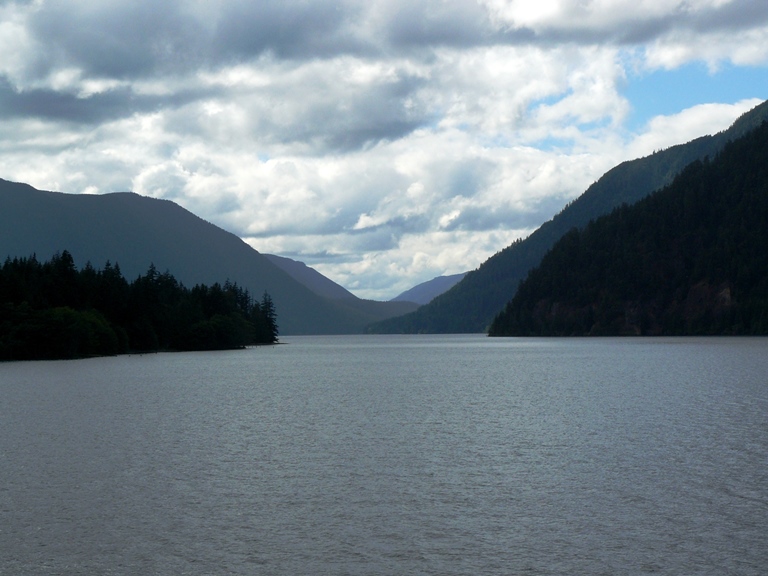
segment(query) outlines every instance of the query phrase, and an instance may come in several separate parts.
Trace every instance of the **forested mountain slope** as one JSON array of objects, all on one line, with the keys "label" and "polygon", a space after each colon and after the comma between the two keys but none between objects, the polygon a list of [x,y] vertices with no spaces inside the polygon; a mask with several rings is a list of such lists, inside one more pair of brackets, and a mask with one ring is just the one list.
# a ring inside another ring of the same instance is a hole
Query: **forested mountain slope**
[{"label": "forested mountain slope", "polygon": [[768,155],[768,122],[729,144],[712,160],[697,161],[689,166],[667,187],[632,206],[620,207],[581,230],[573,229],[557,242],[538,267],[532,270],[504,311],[495,318],[490,330],[490,335],[663,335],[768,334]]},{"label": "forested mountain slope", "polygon": [[666,185],[686,166],[695,160],[715,155],[729,141],[739,137],[757,126],[768,117],[768,103],[765,102],[737,120],[728,130],[713,136],[707,136],[655,153],[650,156],[622,163],[608,172],[551,220],[545,223],[525,240],[516,242],[488,259],[477,269],[471,272],[453,288],[412,313],[380,322],[369,328],[370,332],[399,333],[460,333],[485,331],[494,317],[514,295],[520,282],[532,267],[538,264],[554,243],[573,227],[581,228],[591,220],[625,203],[631,204]]},{"label": "forested mountain slope", "polygon": [[109,262],[118,264],[125,278],[130,281],[145,273],[152,263],[161,272],[169,271],[187,287],[230,280],[247,289],[258,298],[265,290],[272,296],[278,314],[280,334],[327,334],[360,333],[368,323],[409,310],[408,305],[365,301],[355,298],[342,302],[322,297],[303,285],[236,236],[201,219],[171,201],[154,199],[131,193],[118,193],[99,195],[80,195],[41,191],[27,185],[0,180],[0,258],[36,256],[38,260],[46,260],[67,249],[74,257],[79,268],[89,262],[98,269]]}]

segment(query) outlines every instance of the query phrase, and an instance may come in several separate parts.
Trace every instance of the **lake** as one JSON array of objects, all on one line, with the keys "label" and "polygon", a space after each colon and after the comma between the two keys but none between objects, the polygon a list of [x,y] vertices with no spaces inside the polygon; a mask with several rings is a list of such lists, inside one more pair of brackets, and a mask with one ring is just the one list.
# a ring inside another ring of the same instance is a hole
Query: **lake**
[{"label": "lake", "polygon": [[511,575],[764,574],[768,565],[768,338],[499,339],[463,336],[282,337],[282,345],[223,352],[137,355],[70,361],[0,363],[0,575],[253,575]]}]

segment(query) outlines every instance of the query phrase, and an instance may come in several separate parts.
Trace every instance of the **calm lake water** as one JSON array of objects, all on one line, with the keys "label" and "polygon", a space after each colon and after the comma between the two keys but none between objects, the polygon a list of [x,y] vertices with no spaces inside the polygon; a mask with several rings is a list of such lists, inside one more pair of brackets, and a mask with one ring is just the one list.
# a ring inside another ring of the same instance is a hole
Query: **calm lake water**
[{"label": "calm lake water", "polygon": [[768,569],[768,339],[491,339],[481,336],[369,336],[361,337],[283,337],[284,345],[228,352],[163,354],[69,361],[0,364],[0,575],[93,575],[247,575],[520,575],[764,575]]}]

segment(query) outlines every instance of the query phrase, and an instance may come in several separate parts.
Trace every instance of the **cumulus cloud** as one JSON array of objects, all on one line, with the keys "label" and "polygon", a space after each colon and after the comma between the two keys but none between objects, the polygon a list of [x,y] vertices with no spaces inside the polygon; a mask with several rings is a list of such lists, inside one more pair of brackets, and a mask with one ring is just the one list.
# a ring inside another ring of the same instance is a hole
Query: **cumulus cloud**
[{"label": "cumulus cloud", "polygon": [[563,0],[480,0],[488,9],[497,24],[513,29],[528,29],[538,40],[551,42],[600,43],[607,42],[636,44],[648,42],[687,30],[708,33],[725,30],[747,29],[766,22],[765,8],[751,0],[698,0],[694,3],[687,0],[589,0],[585,1]]},{"label": "cumulus cloud", "polygon": [[171,200],[240,235],[259,250],[301,259],[364,297],[386,298],[434,276],[470,270],[517,238],[527,235],[616,163],[723,128],[766,95],[746,93],[735,101],[704,102],[670,116],[652,115],[634,133],[625,126],[632,107],[623,90],[632,78],[658,69],[672,70],[691,62],[704,62],[715,75],[721,66],[756,66],[762,74],[768,61],[768,6],[752,0],[396,0],[380,1],[232,0],[147,2],[82,0],[0,1],[0,177],[29,182],[37,187],[76,193],[102,193],[124,189]]},{"label": "cumulus cloud", "polygon": [[732,123],[743,112],[756,106],[763,101],[759,99],[748,99],[732,104],[724,104],[710,103],[698,105],[671,116],[661,116],[653,117],[647,124],[642,132],[635,137],[628,147],[630,156],[635,157],[644,156],[651,150],[661,150],[683,142],[692,140],[704,134],[715,134]]}]

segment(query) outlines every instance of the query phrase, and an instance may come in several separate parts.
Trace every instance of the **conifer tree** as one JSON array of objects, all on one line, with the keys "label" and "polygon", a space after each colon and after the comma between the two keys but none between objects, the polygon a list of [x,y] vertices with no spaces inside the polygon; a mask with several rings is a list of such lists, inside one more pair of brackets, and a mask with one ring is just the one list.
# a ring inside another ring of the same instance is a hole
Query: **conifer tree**
[{"label": "conifer tree", "polygon": [[266,324],[266,328],[269,342],[274,343],[278,342],[278,328],[276,320],[276,314],[274,305],[271,296],[265,291],[263,295],[260,307],[262,315]]}]

